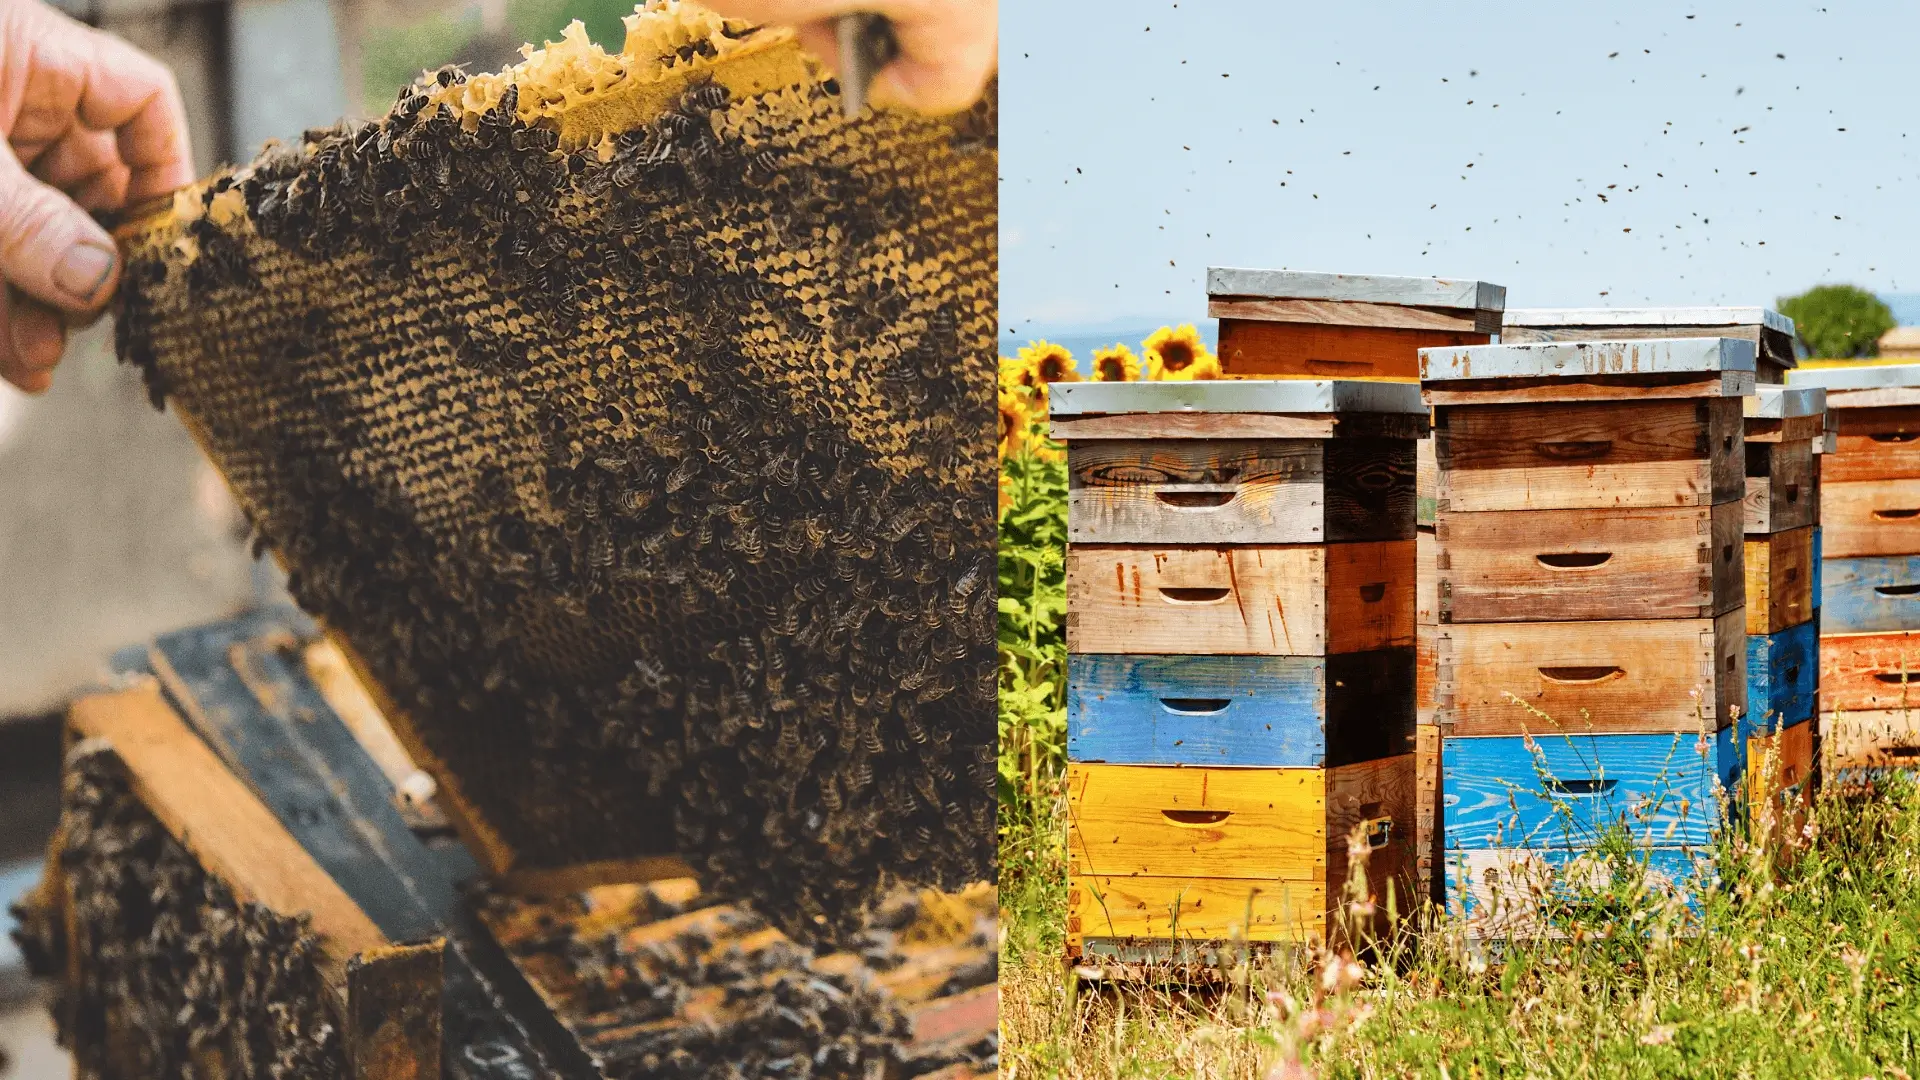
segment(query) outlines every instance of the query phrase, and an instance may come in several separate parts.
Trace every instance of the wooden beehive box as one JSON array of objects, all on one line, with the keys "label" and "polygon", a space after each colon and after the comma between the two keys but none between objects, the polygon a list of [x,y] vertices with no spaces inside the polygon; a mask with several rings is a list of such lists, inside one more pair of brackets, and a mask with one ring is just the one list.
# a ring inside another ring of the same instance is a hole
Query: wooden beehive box
[{"label": "wooden beehive box", "polygon": [[1758,307],[1698,306],[1694,307],[1510,309],[1504,312],[1500,333],[1502,344],[1518,344],[1559,341],[1701,338],[1736,338],[1754,343],[1756,350],[1756,381],[1767,385],[1785,382],[1785,372],[1796,367],[1793,321],[1779,312]]},{"label": "wooden beehive box", "polygon": [[[1417,818],[1414,631],[1416,564],[1413,442],[1427,431],[1416,388],[1404,383],[1294,379],[1122,384],[1057,384],[1052,397],[1053,435],[1068,442],[1069,795],[1073,807],[1068,940],[1073,955],[1102,963],[1178,958],[1232,938],[1263,943],[1322,940],[1347,887],[1411,910]],[[1365,878],[1349,874],[1348,844],[1358,828],[1367,857]]]},{"label": "wooden beehive box", "polygon": [[1500,331],[1505,287],[1478,281],[1215,267],[1208,269],[1209,316],[1219,320],[1219,354],[1224,371],[1234,375],[1276,377],[1417,379],[1417,350],[1427,347],[1483,344]]},{"label": "wooden beehive box", "polygon": [[1423,392],[1434,409],[1437,466],[1435,708],[1441,738],[1446,896],[1484,930],[1492,924],[1490,881],[1521,866],[1567,868],[1611,831],[1623,830],[1678,882],[1719,821],[1717,794],[1737,779],[1740,755],[1732,723],[1747,705],[1743,399],[1753,388],[1754,345],[1737,338],[1626,339],[1423,350]]}]

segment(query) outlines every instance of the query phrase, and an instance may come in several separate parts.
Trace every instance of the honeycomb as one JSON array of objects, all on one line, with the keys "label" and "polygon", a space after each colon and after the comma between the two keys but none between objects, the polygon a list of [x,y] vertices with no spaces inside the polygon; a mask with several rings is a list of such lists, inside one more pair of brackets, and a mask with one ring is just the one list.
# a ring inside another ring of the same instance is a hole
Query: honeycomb
[{"label": "honeycomb", "polygon": [[63,782],[62,832],[57,844],[71,896],[71,932],[44,919],[25,922],[26,953],[40,976],[60,976],[68,949],[78,954],[74,980],[64,985],[53,1009],[61,1042],[75,1054],[76,1075],[104,1080],[217,1075],[243,1080],[323,1079],[349,1076],[344,1043],[327,1010],[324,985],[317,965],[318,943],[303,919],[285,917],[256,904],[239,905],[225,885],[210,876],[131,793],[118,758],[98,744],[81,743],[70,756]]},{"label": "honeycomb", "polygon": [[948,888],[993,876],[994,379],[997,148],[994,100],[951,118],[882,111],[841,118],[836,86],[786,33],[728,21],[690,4],[653,0],[629,19],[625,49],[607,54],[578,31],[492,76],[442,70],[406,89],[387,117],[316,132],[178,194],[167,209],[121,229],[129,261],[118,309],[118,351],[144,373],[157,405],[171,402],[230,482],[258,537],[288,568],[292,595],[347,643],[474,831],[497,843],[491,869],[555,866],[680,851],[717,892],[742,898],[801,940],[852,935],[875,900],[900,880]]}]

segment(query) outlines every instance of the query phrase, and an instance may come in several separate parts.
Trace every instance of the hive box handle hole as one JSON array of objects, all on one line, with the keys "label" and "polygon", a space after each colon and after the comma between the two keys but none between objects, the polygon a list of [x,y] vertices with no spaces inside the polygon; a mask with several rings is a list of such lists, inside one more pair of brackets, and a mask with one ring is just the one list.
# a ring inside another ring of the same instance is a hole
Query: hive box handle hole
[{"label": "hive box handle hole", "polygon": [[1557,666],[1538,668],[1539,674],[1544,678],[1553,682],[1571,684],[1592,684],[1624,675],[1624,670],[1617,666]]},{"label": "hive box handle hole", "polygon": [[1549,790],[1557,794],[1573,796],[1591,796],[1604,794],[1611,791],[1618,783],[1617,779],[1588,778],[1564,780],[1549,778],[1546,785]]},{"label": "hive box handle hole", "polygon": [[1232,812],[1221,810],[1162,810],[1163,817],[1174,824],[1189,827],[1199,827],[1219,824],[1228,819]]},{"label": "hive box handle hole", "polygon": [[1906,759],[1920,757],[1920,747],[1912,746],[1896,746],[1887,748],[1884,752],[1888,757]]},{"label": "hive box handle hole", "polygon": [[1614,444],[1612,440],[1587,440],[1583,441],[1536,442],[1534,449],[1539,455],[1556,460],[1578,460],[1602,457],[1611,452]]},{"label": "hive box handle hole", "polygon": [[1877,433],[1870,436],[1873,441],[1885,443],[1903,443],[1912,441],[1920,437],[1920,433],[1899,432],[1897,433]]},{"label": "hive box handle hole", "polygon": [[1209,698],[1161,698],[1161,703],[1164,709],[1175,714],[1186,715],[1211,715],[1223,712],[1231,705],[1231,699]]},{"label": "hive box handle hole", "polygon": [[1874,677],[1877,681],[1888,684],[1903,684],[1920,682],[1920,678],[1911,673],[1903,672],[1877,672]]},{"label": "hive box handle hole", "polygon": [[1157,499],[1168,506],[1178,509],[1193,510],[1209,510],[1225,506],[1236,498],[1238,493],[1234,491],[1210,492],[1178,492],[1162,491],[1156,493]]},{"label": "hive box handle hole", "polygon": [[1871,515],[1877,520],[1902,520],[1920,517],[1920,508],[1901,508],[1897,509],[1874,510]]},{"label": "hive box handle hole", "polygon": [[1920,593],[1920,583],[1912,584],[1878,586],[1874,588],[1876,593],[1887,596],[1912,596]]},{"label": "hive box handle hole", "polygon": [[1364,603],[1376,603],[1383,599],[1386,587],[1385,583],[1370,583],[1360,586],[1359,591]]},{"label": "hive box handle hole", "polygon": [[1570,552],[1540,554],[1536,555],[1537,561],[1552,569],[1588,569],[1597,567],[1611,560],[1613,556],[1611,552]]},{"label": "hive box handle hole", "polygon": [[1159,591],[1166,602],[1180,604],[1190,604],[1213,603],[1226,599],[1231,590],[1225,587],[1162,587]]},{"label": "hive box handle hole", "polygon": [[1788,484],[1786,488],[1786,498],[1789,503],[1793,503],[1797,502],[1799,491],[1799,486],[1796,482],[1795,484]]}]

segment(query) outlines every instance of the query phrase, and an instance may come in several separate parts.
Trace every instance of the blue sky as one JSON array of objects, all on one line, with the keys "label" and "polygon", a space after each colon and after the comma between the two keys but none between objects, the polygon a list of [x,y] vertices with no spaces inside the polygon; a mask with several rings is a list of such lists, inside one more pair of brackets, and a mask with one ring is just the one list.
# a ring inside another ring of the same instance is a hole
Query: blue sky
[{"label": "blue sky", "polygon": [[1920,292],[1920,84],[1920,4],[1445,3],[1287,4],[1283,2],[1019,0],[1001,6],[1001,312],[1004,341],[1083,328],[1117,329],[1204,318],[1204,268],[1211,264],[1479,278],[1508,286],[1508,306],[1764,303],[1823,281],[1850,281],[1884,293]]}]

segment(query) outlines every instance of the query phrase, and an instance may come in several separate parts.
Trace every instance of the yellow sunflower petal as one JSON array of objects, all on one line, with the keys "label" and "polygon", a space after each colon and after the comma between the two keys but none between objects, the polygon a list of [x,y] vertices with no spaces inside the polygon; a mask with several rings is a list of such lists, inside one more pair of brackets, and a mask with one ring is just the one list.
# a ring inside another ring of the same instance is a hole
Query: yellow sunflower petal
[{"label": "yellow sunflower petal", "polygon": [[1140,361],[1129,347],[1121,342],[1112,346],[1094,351],[1091,379],[1095,381],[1136,381],[1140,379],[1142,369]]},{"label": "yellow sunflower petal", "polygon": [[[1211,356],[1193,324],[1183,324],[1177,327],[1160,327],[1142,345],[1147,357],[1148,378],[1158,380],[1182,380],[1196,377],[1188,370]],[[1214,375],[1205,377],[1217,377],[1217,360]]]},{"label": "yellow sunflower petal", "polygon": [[1039,340],[1020,350],[1020,357],[1031,365],[1035,378],[1042,383],[1081,381],[1081,377],[1076,369],[1076,363],[1069,349],[1059,344]]}]

